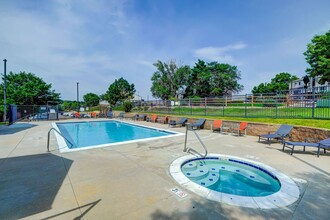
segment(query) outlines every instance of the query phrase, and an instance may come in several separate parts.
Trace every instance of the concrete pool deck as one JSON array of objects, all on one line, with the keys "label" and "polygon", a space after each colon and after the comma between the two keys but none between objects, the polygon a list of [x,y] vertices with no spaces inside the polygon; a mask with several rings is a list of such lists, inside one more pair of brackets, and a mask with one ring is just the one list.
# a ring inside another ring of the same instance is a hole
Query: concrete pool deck
[{"label": "concrete pool deck", "polygon": [[[307,149],[304,154],[299,146],[293,155],[289,155],[289,148],[282,153],[282,145],[277,143],[270,145],[257,142],[258,137],[250,136],[244,136],[224,135],[205,130],[198,131],[210,153],[227,154],[257,161],[268,165],[291,177],[299,187],[301,196],[299,200],[293,204],[284,208],[272,209],[255,209],[233,206],[207,200],[180,186],[169,174],[169,165],[177,158],[188,154],[182,151],[184,143],[184,136],[167,138],[145,142],[141,142],[73,152],[69,153],[59,153],[55,135],[51,135],[50,153],[46,152],[47,138],[47,133],[51,127],[51,122],[32,122],[18,124],[8,127],[0,126],[0,219],[328,219],[330,210],[328,199],[330,195],[330,154],[322,154],[317,158],[315,149]],[[144,125],[184,132],[185,128],[170,128],[166,125],[146,122],[136,122]],[[197,150],[203,151],[194,135],[190,132],[188,142],[189,146]],[[185,198],[181,198],[171,191],[174,187],[188,194]]]}]

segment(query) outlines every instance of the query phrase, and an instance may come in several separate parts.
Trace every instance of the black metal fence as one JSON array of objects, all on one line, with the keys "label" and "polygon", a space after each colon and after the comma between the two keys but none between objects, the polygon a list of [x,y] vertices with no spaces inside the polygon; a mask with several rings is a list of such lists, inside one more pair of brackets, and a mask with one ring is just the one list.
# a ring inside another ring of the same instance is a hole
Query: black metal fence
[{"label": "black metal fence", "polygon": [[8,113],[9,123],[14,123],[14,122],[26,119],[31,120],[58,120],[59,118],[59,109],[58,105],[8,105]]},{"label": "black metal fence", "polygon": [[299,89],[284,91],[280,91],[276,93],[268,94],[254,94],[237,95],[209,98],[185,99],[174,101],[155,100],[151,101],[137,101],[133,103],[135,111],[141,111],[153,113],[173,114],[182,115],[211,116],[244,117],[277,118],[295,118],[318,119],[330,119],[330,86],[324,86],[322,87],[316,87],[308,89]]}]

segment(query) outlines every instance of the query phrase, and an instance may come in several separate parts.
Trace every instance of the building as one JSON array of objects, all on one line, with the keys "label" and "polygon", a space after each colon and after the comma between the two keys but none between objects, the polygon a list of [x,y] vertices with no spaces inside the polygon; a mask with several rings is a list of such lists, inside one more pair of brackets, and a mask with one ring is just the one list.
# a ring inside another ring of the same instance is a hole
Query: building
[{"label": "building", "polygon": [[328,82],[327,82],[324,84],[323,85],[319,84],[319,81],[320,77],[316,77],[314,78],[310,77],[309,82],[308,84],[307,82],[307,86],[305,89],[305,84],[303,78],[291,81],[289,84],[289,89],[291,94],[296,95],[310,93],[308,94],[312,93],[313,88],[315,89],[315,93],[319,93],[328,92],[330,91],[330,83]]}]

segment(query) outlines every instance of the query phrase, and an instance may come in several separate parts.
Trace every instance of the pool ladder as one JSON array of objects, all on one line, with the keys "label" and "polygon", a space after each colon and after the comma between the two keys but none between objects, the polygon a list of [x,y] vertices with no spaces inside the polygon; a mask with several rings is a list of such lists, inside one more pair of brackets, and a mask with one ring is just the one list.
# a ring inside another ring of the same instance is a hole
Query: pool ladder
[{"label": "pool ladder", "polygon": [[50,133],[53,129],[55,131],[61,136],[72,146],[74,145],[63,135],[57,130],[55,128],[51,128],[48,132],[47,145],[47,152],[51,152],[49,150],[50,137]]},{"label": "pool ladder", "polygon": [[187,143],[189,123],[186,123],[186,129],[185,140],[184,147],[183,151],[189,153],[193,153],[194,155],[194,153],[203,158],[207,157],[208,151],[205,145],[202,141],[201,139],[195,130],[191,129],[190,131],[192,131],[194,133],[198,140],[201,144],[203,147],[205,151],[205,154],[203,155],[197,151],[191,148],[187,147]]}]

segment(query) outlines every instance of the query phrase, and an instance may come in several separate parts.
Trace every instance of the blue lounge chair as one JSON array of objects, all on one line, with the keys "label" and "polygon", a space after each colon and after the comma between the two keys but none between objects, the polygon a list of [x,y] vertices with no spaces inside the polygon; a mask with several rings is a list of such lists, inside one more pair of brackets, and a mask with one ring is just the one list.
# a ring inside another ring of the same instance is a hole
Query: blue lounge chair
[{"label": "blue lounge chair", "polygon": [[204,128],[203,127],[205,123],[206,119],[199,119],[197,122],[189,125],[188,126],[189,129],[194,129],[195,126],[197,130],[198,129]]},{"label": "blue lounge chair", "polygon": [[179,125],[184,126],[185,126],[186,121],[187,123],[187,118],[184,117],[182,118],[177,122],[174,120],[170,120],[169,126],[174,126],[174,127]]},{"label": "blue lounge chair", "polygon": [[147,115],[145,114],[140,114],[142,115],[137,115],[135,118],[135,120],[140,120],[145,121],[147,117]]},{"label": "blue lounge chair", "polygon": [[[284,152],[284,148],[287,147],[291,149],[291,156],[293,153],[295,145],[296,146],[303,146],[304,148],[303,152],[304,151],[305,153],[305,147],[313,147],[318,148],[317,156],[319,157],[321,147],[322,148],[324,149],[324,153],[326,153],[326,149],[329,148],[330,148],[330,138],[323,140],[316,143],[306,142],[310,139],[305,139],[305,142],[301,142],[285,141],[283,145],[283,149],[282,149]],[[293,147],[288,147],[291,146]]]},{"label": "blue lounge chair", "polygon": [[119,119],[123,119],[124,117],[124,112],[120,112],[118,116]]},{"label": "blue lounge chair", "polygon": [[107,114],[108,119],[109,118],[113,118],[113,112],[112,111],[108,111]]},{"label": "blue lounge chair", "polygon": [[288,137],[290,133],[293,128],[293,126],[288,125],[284,124],[282,125],[281,125],[279,129],[273,134],[263,134],[259,135],[259,139],[258,142],[260,142],[260,139],[267,139],[268,143],[271,144],[272,139],[278,139],[282,141],[283,144],[283,142],[285,137]]}]

